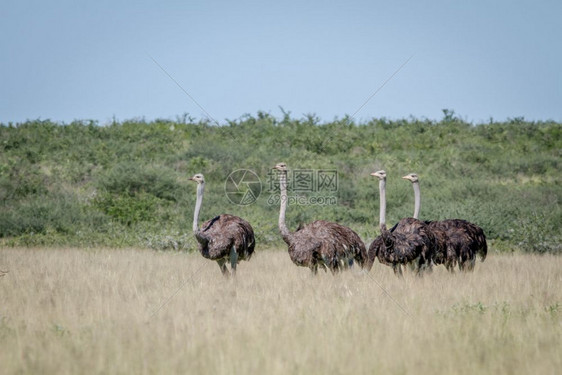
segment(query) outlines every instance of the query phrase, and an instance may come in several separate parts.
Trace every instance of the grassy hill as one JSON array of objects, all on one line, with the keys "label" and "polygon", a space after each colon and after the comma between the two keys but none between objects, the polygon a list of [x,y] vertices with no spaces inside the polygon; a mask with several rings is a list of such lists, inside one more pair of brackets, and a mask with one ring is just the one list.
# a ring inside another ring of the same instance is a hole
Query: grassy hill
[{"label": "grassy hill", "polygon": [[[207,186],[202,212],[203,220],[227,212],[246,218],[254,226],[259,247],[281,244],[277,229],[278,206],[273,198],[271,166],[283,160],[294,170],[329,170],[337,172],[337,190],[328,193],[338,204],[294,204],[289,207],[287,220],[290,228],[315,219],[335,220],[351,227],[368,243],[378,234],[378,184],[368,173],[380,169],[387,170],[387,223],[393,223],[413,213],[412,184],[399,178],[410,172],[419,173],[422,190],[421,219],[464,218],[483,227],[493,248],[499,251],[561,252],[562,194],[562,124],[551,122],[531,123],[518,118],[507,121],[473,125],[456,118],[452,111],[446,111],[442,121],[408,119],[394,121],[378,119],[358,124],[346,118],[322,124],[315,116],[276,118],[261,112],[218,126],[190,119],[116,122],[102,127],[93,121],[62,124],[39,120],[0,126],[0,246],[132,246],[162,249],[196,249],[190,230],[195,197],[195,184],[187,179],[196,172],[205,174]],[[243,206],[232,204],[225,195],[225,182],[230,172],[246,168],[256,173],[263,184],[261,194],[255,203]],[[293,191],[292,196],[307,200],[327,193]]]}]

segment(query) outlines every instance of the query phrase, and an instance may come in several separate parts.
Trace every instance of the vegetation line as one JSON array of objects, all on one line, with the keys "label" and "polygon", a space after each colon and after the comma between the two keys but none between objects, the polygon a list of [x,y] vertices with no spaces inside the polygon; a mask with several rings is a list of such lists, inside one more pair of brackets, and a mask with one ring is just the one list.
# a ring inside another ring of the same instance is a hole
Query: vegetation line
[{"label": "vegetation line", "polygon": [[412,318],[412,316],[406,309],[406,308],[399,303],[374,277],[369,274],[371,273],[366,272],[366,274],[383,292],[395,305],[399,307],[400,310],[405,313],[408,317]]},{"label": "vegetation line", "polygon": [[350,120],[354,118],[357,113],[378,93],[395,75],[399,73],[406,64],[412,59],[414,55],[411,55],[398,69],[394,71],[392,75],[387,78],[379,88],[370,96],[367,99],[350,117]]},{"label": "vegetation line", "polygon": [[[271,167],[281,160],[289,165],[287,228],[293,228],[320,218],[352,228],[367,245],[379,235],[378,220],[379,203],[377,182],[368,174],[383,169],[388,173],[387,222],[390,227],[399,220],[411,216],[414,203],[411,188],[399,177],[413,172],[419,174],[424,194],[420,220],[464,219],[483,228],[491,252],[562,253],[562,237],[559,224],[562,220],[562,124],[551,121],[531,122],[518,118],[475,125],[462,120],[450,110],[445,110],[441,121],[410,119],[394,120],[374,119],[358,124],[338,119],[322,123],[315,117],[291,118],[286,112],[282,119],[263,112],[229,121],[225,126],[212,126],[208,119],[197,121],[187,115],[175,120],[147,121],[136,119],[99,126],[95,121],[78,121],[67,124],[38,120],[0,126],[0,246],[135,247],[169,250],[195,251],[198,246],[191,232],[196,196],[188,178],[196,173],[203,173],[208,184],[200,218],[212,218],[225,212],[243,218],[253,225],[257,251],[270,247],[281,247],[282,241],[277,228],[280,188]],[[232,192],[249,185],[231,186],[225,183],[232,171],[251,170],[262,185],[250,204],[235,204]],[[308,173],[312,179],[308,190],[296,189],[292,179]],[[318,181],[324,171],[330,171],[333,185],[329,190]]]},{"label": "vegetation line", "polygon": [[204,112],[207,117],[218,125],[220,125],[198,102],[176,81],[156,60],[149,54],[148,53],[149,58],[171,79],[184,93],[189,98]]},{"label": "vegetation line", "polygon": [[199,268],[192,273],[180,286],[177,290],[168,297],[163,303],[150,313],[149,317],[148,318],[149,320],[154,316],[165,306],[183,289],[188,282],[193,280],[194,276],[206,265],[202,264]]}]

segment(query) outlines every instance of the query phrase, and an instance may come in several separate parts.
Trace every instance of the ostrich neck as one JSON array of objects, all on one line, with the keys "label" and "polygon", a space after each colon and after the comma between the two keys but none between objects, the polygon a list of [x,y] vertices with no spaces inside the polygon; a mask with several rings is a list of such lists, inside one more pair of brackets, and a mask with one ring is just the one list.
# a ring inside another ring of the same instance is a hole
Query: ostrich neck
[{"label": "ostrich neck", "polygon": [[288,198],[287,193],[287,171],[281,171],[279,180],[280,184],[280,209],[278,225],[280,231],[283,238],[285,242],[289,242],[288,241],[290,234],[285,222],[285,217],[287,205]]},{"label": "ostrich neck", "polygon": [[419,182],[414,182],[413,185],[414,192],[415,198],[415,205],[413,218],[418,219],[419,217],[420,210],[421,204],[421,199]]},{"label": "ostrich neck", "polygon": [[203,198],[204,190],[204,183],[200,183],[197,187],[197,197],[194,214],[193,221],[193,231],[196,236],[199,235],[199,229],[198,225],[199,217],[200,212]]},{"label": "ostrich neck", "polygon": [[379,180],[380,200],[380,211],[379,224],[381,232],[381,235],[385,243],[389,240],[390,232],[387,230],[385,218],[386,214],[386,180]]},{"label": "ostrich neck", "polygon": [[381,180],[379,181],[380,201],[380,208],[379,223],[381,230],[386,229],[386,224],[385,220],[386,212],[386,190],[385,188],[386,182],[385,180]]}]

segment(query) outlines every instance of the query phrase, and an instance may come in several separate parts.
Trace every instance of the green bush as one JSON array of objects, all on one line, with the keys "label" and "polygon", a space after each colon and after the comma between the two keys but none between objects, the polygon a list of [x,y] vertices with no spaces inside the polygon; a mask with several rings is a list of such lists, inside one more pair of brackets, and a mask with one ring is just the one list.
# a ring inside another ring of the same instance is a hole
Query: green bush
[{"label": "green bush", "polygon": [[[286,161],[291,169],[336,169],[339,182],[336,206],[290,206],[287,215],[288,226],[293,229],[300,223],[320,219],[337,221],[352,227],[368,242],[376,236],[379,204],[377,183],[368,173],[384,168],[388,173],[387,222],[393,223],[413,212],[413,196],[411,185],[399,177],[411,172],[419,173],[422,187],[422,219],[464,218],[482,226],[492,245],[502,251],[562,252],[559,224],[562,220],[562,193],[560,173],[562,169],[562,125],[554,122],[528,122],[521,118],[475,125],[462,121],[449,109],[441,121],[406,119],[397,120],[375,119],[358,124],[348,117],[323,123],[313,114],[293,119],[287,111],[278,119],[265,112],[246,115],[220,127],[185,116],[174,121],[164,120],[146,121],[142,119],[116,122],[103,126],[91,121],[77,121],[67,125],[38,120],[12,125],[0,125],[0,236],[2,245],[70,244],[84,246],[141,246],[160,249],[194,250],[191,231],[196,185],[186,179],[196,173],[205,173],[207,187],[200,222],[222,213],[231,213],[247,219],[253,224],[259,245],[280,245],[277,224],[278,207],[267,204],[267,178],[275,162]],[[225,179],[232,171],[243,168],[254,170],[260,177],[265,188],[257,202],[249,206],[238,206],[229,202],[224,193]]]},{"label": "green bush", "polygon": [[125,195],[119,195],[107,193],[99,196],[94,199],[94,206],[107,215],[121,223],[130,226],[131,224],[143,221],[152,221],[156,220],[155,214],[159,199],[152,195],[145,193],[136,194],[135,196]]},{"label": "green bush", "polygon": [[27,234],[37,234],[56,233],[67,236],[71,236],[81,230],[103,230],[106,219],[104,215],[89,211],[81,204],[76,197],[70,194],[56,193],[30,197],[2,207],[3,213],[0,217],[0,237],[12,237]]},{"label": "green bush", "polygon": [[107,171],[100,174],[97,179],[97,187],[101,190],[111,194],[135,196],[141,193],[147,193],[159,198],[171,201],[177,200],[179,187],[175,174],[162,166],[159,167],[145,166],[138,162],[124,162],[116,165]]}]

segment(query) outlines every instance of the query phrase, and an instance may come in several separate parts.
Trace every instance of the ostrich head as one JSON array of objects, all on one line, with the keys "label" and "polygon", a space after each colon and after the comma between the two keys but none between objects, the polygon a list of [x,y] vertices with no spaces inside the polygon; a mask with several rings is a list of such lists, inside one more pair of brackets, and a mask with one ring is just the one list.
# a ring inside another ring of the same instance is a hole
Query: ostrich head
[{"label": "ostrich head", "polygon": [[372,173],[371,172],[371,176],[375,176],[376,177],[380,179],[378,180],[386,180],[386,172],[383,170],[379,170],[379,171]]},{"label": "ostrich head", "polygon": [[199,184],[203,184],[205,182],[203,174],[196,174],[191,177],[188,179],[197,182]]},{"label": "ostrich head", "polygon": [[411,181],[413,183],[418,182],[418,175],[415,173],[411,173],[407,175],[402,177],[404,179]]},{"label": "ostrich head", "polygon": [[287,167],[286,163],[282,162],[278,163],[277,163],[273,169],[275,169],[279,171],[287,171]]}]

